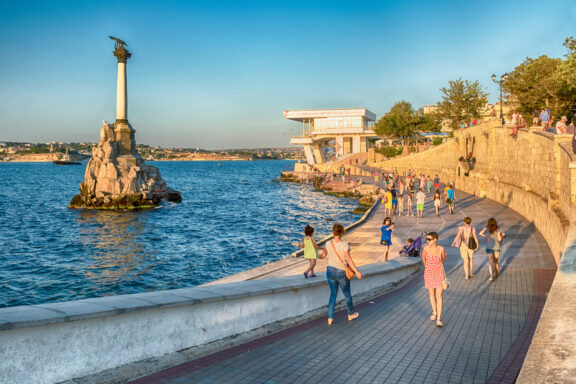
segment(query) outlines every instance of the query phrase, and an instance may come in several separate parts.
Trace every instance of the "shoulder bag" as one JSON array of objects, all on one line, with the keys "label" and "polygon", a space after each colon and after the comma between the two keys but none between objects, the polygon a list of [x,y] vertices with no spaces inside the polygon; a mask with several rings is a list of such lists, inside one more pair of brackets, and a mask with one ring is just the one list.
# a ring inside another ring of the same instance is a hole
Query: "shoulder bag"
[{"label": "shoulder bag", "polygon": [[331,244],[333,249],[341,263],[344,264],[345,268],[346,279],[351,280],[355,275],[355,273],[352,268],[348,266],[347,262],[344,262],[338,253],[333,243],[333,240],[331,240]]},{"label": "shoulder bag", "polygon": [[443,265],[443,262],[442,265],[443,276],[442,287],[443,285],[443,290],[447,290],[448,289],[450,284],[451,284],[448,280],[447,282],[446,276]]},{"label": "shoulder bag", "polygon": [[475,250],[478,246],[478,245],[473,235],[473,233],[475,230],[473,227],[470,231],[469,237],[468,240],[468,248],[471,250]]}]

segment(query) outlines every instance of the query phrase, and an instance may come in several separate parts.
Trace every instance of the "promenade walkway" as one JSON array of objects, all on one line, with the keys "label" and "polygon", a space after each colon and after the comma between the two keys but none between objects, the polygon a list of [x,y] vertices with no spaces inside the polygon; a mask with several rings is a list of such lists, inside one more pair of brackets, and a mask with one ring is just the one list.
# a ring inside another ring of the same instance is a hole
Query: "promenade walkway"
[{"label": "promenade walkway", "polygon": [[[519,372],[556,270],[555,262],[543,238],[530,222],[503,205],[459,192],[455,215],[449,215],[445,206],[436,218],[429,195],[425,208],[425,217],[419,222],[413,217],[395,217],[397,237],[415,236],[424,231],[437,231],[440,235],[440,244],[447,249],[446,273],[452,284],[444,296],[444,328],[438,328],[428,318],[431,312],[427,292],[423,287],[422,272],[401,288],[355,306],[361,315],[356,321],[348,322],[343,311],[337,312],[335,324],[328,327],[325,316],[263,338],[130,381],[135,384],[168,383],[265,383],[269,384],[292,383],[513,383]],[[474,218],[472,223],[479,231],[490,217],[495,217],[508,235],[503,244],[500,277],[492,283],[488,280],[488,265],[482,238],[475,259],[474,278],[465,280],[458,249],[449,247],[465,215]],[[383,212],[379,209],[368,222],[347,234],[345,239],[352,243],[352,257],[366,260],[379,257],[378,245]],[[326,302],[330,290],[326,286]],[[301,274],[299,266],[293,270]]]}]

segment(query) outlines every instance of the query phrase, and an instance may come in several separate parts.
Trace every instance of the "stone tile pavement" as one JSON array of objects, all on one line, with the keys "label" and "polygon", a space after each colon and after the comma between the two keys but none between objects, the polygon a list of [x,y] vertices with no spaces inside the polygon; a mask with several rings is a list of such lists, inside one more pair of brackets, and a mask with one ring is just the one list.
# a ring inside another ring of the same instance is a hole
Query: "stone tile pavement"
[{"label": "stone tile pavement", "polygon": [[[356,321],[348,322],[343,311],[337,313],[335,324],[329,327],[323,317],[257,340],[167,369],[148,376],[131,380],[133,384],[168,383],[265,383],[269,384],[292,383],[513,383],[523,361],[556,269],[553,258],[543,238],[526,219],[500,204],[458,192],[455,215],[448,215],[444,206],[441,217],[435,217],[430,199],[426,204],[424,218],[419,222],[413,217],[396,217],[395,235],[402,240],[409,235],[435,230],[440,233],[440,242],[447,250],[446,272],[452,284],[444,296],[443,329],[428,319],[431,312],[427,293],[423,287],[422,272],[402,288],[357,305],[360,315]],[[471,216],[478,231],[482,228],[489,217],[496,217],[508,237],[503,244],[500,277],[490,284],[483,239],[475,258],[475,278],[465,280],[458,249],[449,247],[464,216]],[[363,252],[376,252],[383,212],[377,212],[369,221],[347,236],[352,245],[354,258]]]}]

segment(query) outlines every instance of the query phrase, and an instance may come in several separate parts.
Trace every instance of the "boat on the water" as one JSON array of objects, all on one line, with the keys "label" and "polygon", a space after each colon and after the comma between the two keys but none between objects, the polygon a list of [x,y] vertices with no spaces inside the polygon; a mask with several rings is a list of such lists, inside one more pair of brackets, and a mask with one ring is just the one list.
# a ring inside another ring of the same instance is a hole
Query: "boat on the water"
[{"label": "boat on the water", "polygon": [[67,146],[65,155],[58,159],[53,161],[53,164],[60,165],[81,165],[81,162],[77,161],[72,161],[70,156],[68,152],[68,148]]},{"label": "boat on the water", "polygon": [[53,161],[53,164],[60,165],[81,165],[82,163],[77,161],[63,160],[57,160]]}]

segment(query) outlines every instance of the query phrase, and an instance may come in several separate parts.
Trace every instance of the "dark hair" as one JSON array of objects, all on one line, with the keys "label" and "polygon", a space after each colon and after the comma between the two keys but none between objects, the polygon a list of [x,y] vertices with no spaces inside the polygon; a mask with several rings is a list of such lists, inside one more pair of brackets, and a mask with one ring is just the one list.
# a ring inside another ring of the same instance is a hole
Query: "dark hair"
[{"label": "dark hair", "polygon": [[464,223],[467,224],[471,224],[472,220],[470,217],[465,217],[464,219]]},{"label": "dark hair", "polygon": [[427,235],[431,237],[436,240],[438,240],[438,233],[436,232],[429,232]]},{"label": "dark hair", "polygon": [[391,224],[392,222],[391,217],[386,217],[383,221],[383,225],[386,224],[386,221],[390,221]]},{"label": "dark hair", "polygon": [[493,218],[489,218],[487,224],[487,228],[491,234],[495,232],[499,227],[496,220]]},{"label": "dark hair", "polygon": [[333,233],[335,237],[340,237],[344,234],[345,230],[342,224],[338,223],[335,223],[333,227]]},{"label": "dark hair", "polygon": [[414,240],[412,238],[408,238],[407,241],[409,243],[413,243]]},{"label": "dark hair", "polygon": [[311,225],[306,225],[304,232],[306,236],[311,236],[313,235],[315,231],[314,227],[310,226]]}]

